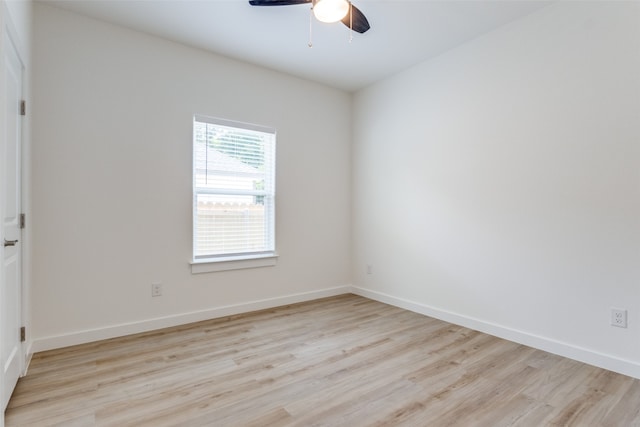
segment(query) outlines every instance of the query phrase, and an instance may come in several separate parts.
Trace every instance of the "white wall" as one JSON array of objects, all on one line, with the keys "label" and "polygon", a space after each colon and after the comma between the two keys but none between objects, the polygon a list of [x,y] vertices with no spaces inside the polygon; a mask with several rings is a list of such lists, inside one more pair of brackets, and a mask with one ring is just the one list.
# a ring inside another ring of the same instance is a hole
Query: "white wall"
[{"label": "white wall", "polygon": [[[38,3],[35,8],[34,61],[34,123],[33,184],[34,190],[33,331],[37,350],[260,307],[270,306],[345,291],[350,281],[350,95],[320,85],[107,24]],[[275,127],[277,131],[277,247],[280,257],[275,267],[192,275],[190,271],[191,247],[191,126],[194,113]],[[151,282],[162,281],[164,296],[151,299]]]},{"label": "white wall", "polygon": [[[354,99],[353,195],[354,253],[354,281],[359,293],[612,369],[640,377],[640,30],[640,2],[559,2],[359,92]],[[629,309],[629,327],[623,330],[609,325],[611,306]],[[366,274],[365,264],[372,264],[372,274]]]}]

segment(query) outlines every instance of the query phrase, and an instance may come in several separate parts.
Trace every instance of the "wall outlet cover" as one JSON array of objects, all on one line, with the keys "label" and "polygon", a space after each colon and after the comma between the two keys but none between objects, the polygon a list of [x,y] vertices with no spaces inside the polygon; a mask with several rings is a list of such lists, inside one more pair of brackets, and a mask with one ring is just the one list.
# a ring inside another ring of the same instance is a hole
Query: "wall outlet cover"
[{"label": "wall outlet cover", "polygon": [[151,291],[152,297],[157,297],[162,295],[162,284],[160,283],[152,283],[152,287]]},{"label": "wall outlet cover", "polygon": [[611,308],[611,325],[616,327],[627,328],[627,309]]}]

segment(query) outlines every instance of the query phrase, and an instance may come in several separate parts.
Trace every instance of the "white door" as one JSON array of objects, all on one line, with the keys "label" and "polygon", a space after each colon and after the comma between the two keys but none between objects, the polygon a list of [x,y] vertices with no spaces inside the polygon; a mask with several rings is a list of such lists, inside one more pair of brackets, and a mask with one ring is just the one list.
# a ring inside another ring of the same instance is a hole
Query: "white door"
[{"label": "white door", "polygon": [[5,31],[2,57],[3,69],[1,74],[3,78],[0,102],[1,119],[0,134],[0,218],[1,222],[0,239],[0,258],[2,262],[0,277],[0,320],[2,384],[2,412],[6,408],[7,404],[23,368],[23,354],[21,342],[21,304],[22,290],[21,275],[22,241],[20,221],[21,203],[21,117],[22,83],[23,67],[14,45]]}]

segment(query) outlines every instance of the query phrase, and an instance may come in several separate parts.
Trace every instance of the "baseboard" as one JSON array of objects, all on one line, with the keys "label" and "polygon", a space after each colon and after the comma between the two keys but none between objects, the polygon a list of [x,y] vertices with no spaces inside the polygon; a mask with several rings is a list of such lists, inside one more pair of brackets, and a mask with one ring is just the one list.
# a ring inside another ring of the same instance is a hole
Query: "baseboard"
[{"label": "baseboard", "polygon": [[192,312],[135,322],[53,336],[34,339],[31,349],[32,353],[60,348],[118,337],[170,327],[206,320],[291,304],[344,294],[351,292],[351,286],[346,285],[314,291],[283,296],[214,308],[200,311]]},{"label": "baseboard", "polygon": [[25,376],[27,373],[27,371],[34,353],[33,348],[33,342],[32,340],[28,340],[25,346],[24,355],[24,367],[23,372],[21,376]]},{"label": "baseboard", "polygon": [[529,333],[429,306],[424,304],[355,286],[346,285],[326,289],[254,301],[165,317],[82,331],[61,335],[34,339],[27,350],[28,357],[37,352],[55,349],[138,333],[232,315],[270,308],[344,294],[351,293],[411,311],[483,332],[495,336],[612,371],[640,379],[640,365],[634,362]]},{"label": "baseboard", "polygon": [[420,303],[396,297],[383,293],[354,286],[350,286],[351,293],[411,311],[495,336],[585,363],[636,378],[640,380],[640,364],[634,362],[555,340],[545,337],[532,334],[474,318],[443,310]]}]

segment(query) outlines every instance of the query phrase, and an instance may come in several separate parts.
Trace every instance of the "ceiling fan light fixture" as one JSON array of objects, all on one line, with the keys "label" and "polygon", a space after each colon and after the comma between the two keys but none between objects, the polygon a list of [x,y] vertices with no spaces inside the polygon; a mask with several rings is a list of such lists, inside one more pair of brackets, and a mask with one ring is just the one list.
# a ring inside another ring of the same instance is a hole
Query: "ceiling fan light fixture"
[{"label": "ceiling fan light fixture", "polygon": [[349,10],[349,2],[346,0],[314,0],[313,7],[313,12],[316,18],[321,22],[330,23],[336,22],[342,20],[347,14]]}]

